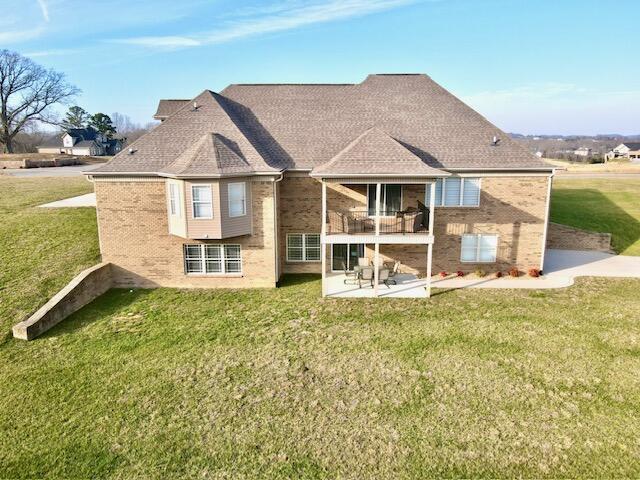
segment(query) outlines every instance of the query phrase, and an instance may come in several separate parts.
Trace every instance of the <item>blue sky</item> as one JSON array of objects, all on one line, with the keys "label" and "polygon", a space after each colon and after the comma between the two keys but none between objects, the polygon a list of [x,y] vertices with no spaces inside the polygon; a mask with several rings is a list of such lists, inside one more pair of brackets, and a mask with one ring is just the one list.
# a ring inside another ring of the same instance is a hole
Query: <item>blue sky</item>
[{"label": "blue sky", "polygon": [[150,120],[159,98],[192,98],[206,88],[220,90],[230,83],[295,82],[345,83],[362,81],[368,73],[425,72],[506,131],[545,134],[640,133],[640,36],[634,23],[640,18],[640,0],[277,0],[250,1],[226,0],[0,0],[0,48],[9,48],[66,73],[69,79],[84,91],[76,102],[90,111],[122,112],[141,124]]}]

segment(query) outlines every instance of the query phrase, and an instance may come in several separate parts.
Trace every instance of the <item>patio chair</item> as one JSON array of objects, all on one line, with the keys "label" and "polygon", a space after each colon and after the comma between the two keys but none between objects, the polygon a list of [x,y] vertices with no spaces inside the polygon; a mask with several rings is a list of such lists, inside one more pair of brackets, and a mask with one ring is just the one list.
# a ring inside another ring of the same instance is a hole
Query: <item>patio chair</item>
[{"label": "patio chair", "polygon": [[398,284],[394,277],[399,273],[401,262],[397,261],[395,261],[391,269],[389,271],[389,277],[388,282],[394,285]]},{"label": "patio chair", "polygon": [[367,281],[369,282],[371,287],[373,287],[374,275],[374,271],[372,267],[366,266],[367,267],[362,267],[358,281],[359,285],[359,288],[362,288],[362,283],[363,281]]},{"label": "patio chair", "polygon": [[358,265],[361,267],[366,267],[371,265],[370,261],[368,257],[359,257],[358,260]]},{"label": "patio chair", "polygon": [[351,271],[347,269],[345,262],[342,262],[342,267],[344,271],[345,278],[343,282],[344,282],[345,285],[354,285],[359,283],[358,278],[358,272],[355,271]]},{"label": "patio chair", "polygon": [[[381,268],[379,271],[379,281],[384,284],[387,288],[390,288],[389,283],[391,282],[389,278],[390,272],[390,270],[386,268]],[[395,281],[393,281],[393,284],[395,284]]]}]

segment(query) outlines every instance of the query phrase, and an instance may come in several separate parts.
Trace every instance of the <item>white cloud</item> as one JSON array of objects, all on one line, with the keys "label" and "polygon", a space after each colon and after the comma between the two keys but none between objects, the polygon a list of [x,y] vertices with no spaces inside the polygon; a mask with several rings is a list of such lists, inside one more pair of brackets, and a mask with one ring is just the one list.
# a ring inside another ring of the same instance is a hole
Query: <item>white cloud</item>
[{"label": "white cloud", "polygon": [[[303,6],[296,2],[272,5],[269,9],[255,10],[259,14],[269,13],[262,16],[250,16],[240,21],[229,22],[217,30],[195,34],[188,34],[177,36],[155,36],[137,37],[113,40],[116,42],[161,49],[190,47],[223,43],[242,38],[290,30],[313,24],[335,21],[380,12],[416,2],[418,0],[332,0]],[[241,15],[246,16],[248,11],[243,11]]]},{"label": "white cloud", "polygon": [[45,0],[37,0],[43,16],[44,20],[48,23],[50,20],[48,6]]},{"label": "white cloud", "polygon": [[60,56],[71,55],[76,54],[82,50],[78,49],[53,49],[51,50],[46,50],[30,52],[25,53],[24,56],[32,58],[46,57],[55,56]]},{"label": "white cloud", "polygon": [[0,31],[0,45],[5,44],[19,43],[33,39],[39,37],[44,31],[43,27],[31,28],[33,29],[10,31]]}]

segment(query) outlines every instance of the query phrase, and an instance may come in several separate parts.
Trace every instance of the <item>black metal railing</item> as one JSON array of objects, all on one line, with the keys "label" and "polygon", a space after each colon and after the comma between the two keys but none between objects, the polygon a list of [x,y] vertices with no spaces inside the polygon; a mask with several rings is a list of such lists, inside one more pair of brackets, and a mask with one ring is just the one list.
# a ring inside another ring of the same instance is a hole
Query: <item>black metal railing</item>
[{"label": "black metal railing", "polygon": [[[371,215],[367,209],[362,210],[348,211],[343,211],[327,210],[327,234],[374,234],[376,230],[376,220],[375,215]],[[380,220],[380,234],[389,234],[428,233],[428,227],[429,215],[428,211],[415,210],[409,211],[387,211],[381,211]]]}]

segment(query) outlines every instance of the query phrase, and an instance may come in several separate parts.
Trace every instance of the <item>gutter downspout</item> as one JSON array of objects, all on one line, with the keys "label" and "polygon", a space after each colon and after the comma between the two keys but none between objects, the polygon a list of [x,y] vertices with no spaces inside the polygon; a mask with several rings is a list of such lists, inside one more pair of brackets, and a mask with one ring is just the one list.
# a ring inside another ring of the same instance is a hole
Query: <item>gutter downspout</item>
[{"label": "gutter downspout", "polygon": [[277,183],[281,182],[284,176],[284,172],[281,172],[279,177],[273,183],[273,196],[274,218],[274,250],[275,272],[276,284],[280,278],[280,264],[279,259],[280,255],[279,248],[279,235],[278,222],[279,214],[278,210],[277,193]]},{"label": "gutter downspout", "polygon": [[546,250],[547,235],[549,223],[550,209],[550,200],[552,188],[553,178],[555,174],[555,168],[551,174],[548,178],[548,184],[546,200],[546,207],[545,222],[542,241],[542,251],[540,267],[541,272],[544,272],[544,265]]}]

